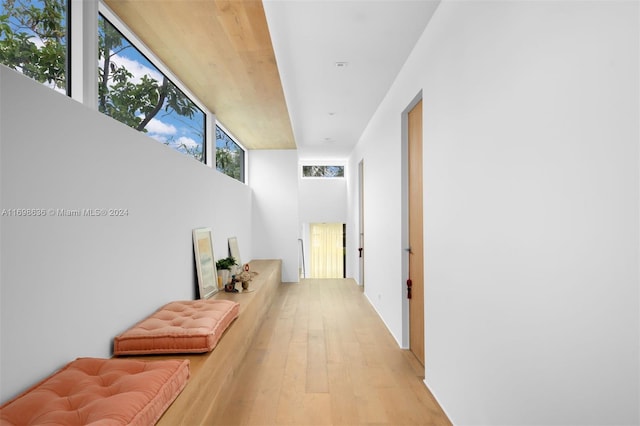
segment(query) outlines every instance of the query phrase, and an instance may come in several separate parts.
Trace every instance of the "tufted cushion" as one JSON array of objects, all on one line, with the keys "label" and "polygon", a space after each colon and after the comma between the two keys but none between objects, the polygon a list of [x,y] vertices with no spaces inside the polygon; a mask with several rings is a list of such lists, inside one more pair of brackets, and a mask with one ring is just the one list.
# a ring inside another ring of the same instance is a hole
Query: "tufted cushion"
[{"label": "tufted cushion", "polygon": [[118,336],[114,340],[114,355],[154,354],[167,353],[201,353],[210,351],[214,348],[224,332],[239,313],[239,303],[227,300],[214,300],[207,299],[201,300],[172,302],[162,307],[153,314]]},{"label": "tufted cushion", "polygon": [[155,423],[183,389],[189,376],[189,360],[142,361],[130,359],[78,358],[54,374],[0,407],[0,424],[4,426],[17,425],[150,425]]}]

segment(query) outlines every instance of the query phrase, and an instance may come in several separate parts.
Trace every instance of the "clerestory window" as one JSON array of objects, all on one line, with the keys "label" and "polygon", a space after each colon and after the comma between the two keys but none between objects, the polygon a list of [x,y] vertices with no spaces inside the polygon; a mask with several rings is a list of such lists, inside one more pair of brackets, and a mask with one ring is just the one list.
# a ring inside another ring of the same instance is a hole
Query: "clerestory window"
[{"label": "clerestory window", "polygon": [[302,165],[302,177],[309,178],[313,177],[324,178],[344,178],[344,166],[332,165]]},{"label": "clerestory window", "polygon": [[98,107],[100,111],[129,126],[147,134],[162,143],[199,161],[204,162],[205,132],[205,113],[182,91],[146,57],[109,21],[100,14],[98,23],[99,33],[98,74]]},{"label": "clerestory window", "polygon": [[68,71],[69,66],[68,37],[69,8],[67,0],[0,0],[0,63],[5,65],[57,91],[68,94],[69,90]]},{"label": "clerestory window", "polygon": [[242,182],[245,182],[245,151],[220,125],[216,124],[216,169],[221,172],[229,176]]}]

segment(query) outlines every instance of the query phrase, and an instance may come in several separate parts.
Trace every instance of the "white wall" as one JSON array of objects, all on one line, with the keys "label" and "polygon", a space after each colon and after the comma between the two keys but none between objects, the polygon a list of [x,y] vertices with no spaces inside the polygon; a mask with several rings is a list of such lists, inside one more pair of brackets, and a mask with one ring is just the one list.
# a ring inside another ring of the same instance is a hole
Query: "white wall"
[{"label": "white wall", "polygon": [[191,229],[210,226],[214,232],[216,258],[227,257],[227,237],[238,236],[243,258],[250,259],[252,242],[251,192],[250,188],[174,151],[144,135],[12,71],[0,65],[0,209],[127,209],[127,215],[120,217],[19,217],[6,214],[1,217],[0,270],[0,399],[4,401],[78,356],[109,357],[114,336],[170,300],[193,299],[196,293]]},{"label": "white wall", "polygon": [[346,178],[300,178],[298,180],[299,202],[299,218],[302,223],[345,223],[347,216],[347,187]]},{"label": "white wall", "polygon": [[297,171],[298,158],[296,150],[265,150],[261,151],[252,151],[249,166],[250,184],[253,190],[253,209],[252,222],[253,258],[275,258],[282,259],[282,281],[287,282],[298,282],[298,249],[299,225]]},{"label": "white wall", "polygon": [[[372,120],[351,159],[351,176],[355,177],[357,161],[365,158],[366,293],[399,342],[403,334],[401,246],[402,212],[400,207],[402,111],[422,89],[424,102],[425,296],[426,383],[456,425],[603,425],[640,423],[639,358],[640,161],[639,144],[639,8],[637,2],[475,2],[443,1]],[[349,259],[354,268],[358,258]]]},{"label": "white wall", "polygon": [[[404,253],[401,241],[401,233],[402,211],[401,207],[400,140],[400,116],[396,124],[391,116],[378,121],[374,120],[370,123],[351,157],[348,169],[349,218],[347,224],[347,271],[359,280],[360,285],[364,283],[365,295],[379,314],[400,346],[402,346],[402,307],[404,300],[403,290],[405,286],[400,267]],[[359,261],[357,249],[359,245],[359,206],[358,163],[364,158],[364,277],[359,277]]]}]

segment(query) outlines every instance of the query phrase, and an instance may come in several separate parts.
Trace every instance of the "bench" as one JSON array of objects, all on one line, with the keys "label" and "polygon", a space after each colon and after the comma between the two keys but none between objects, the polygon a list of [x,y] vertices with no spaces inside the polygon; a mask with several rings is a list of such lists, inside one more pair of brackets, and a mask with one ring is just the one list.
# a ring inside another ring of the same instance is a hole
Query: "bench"
[{"label": "bench", "polygon": [[[94,358],[79,358],[0,407],[0,425],[49,424],[81,425],[96,422],[103,424],[146,425],[155,424],[170,426],[204,424],[216,404],[226,402],[224,390],[231,384],[272,302],[281,281],[281,260],[255,260],[250,263],[251,271],[259,273],[251,282],[252,292],[238,293],[219,292],[211,299],[225,301],[224,305],[239,307],[239,314],[231,315],[227,318],[231,324],[213,344],[216,348],[208,353],[148,355],[129,357],[118,356],[110,359]],[[197,351],[209,350],[212,343],[204,337],[204,346]],[[132,349],[125,344],[125,352]],[[185,321],[178,315],[178,322]],[[125,339],[120,343],[130,343]]]},{"label": "bench", "polygon": [[15,425],[75,425],[102,424],[147,426],[155,423],[185,387],[189,374],[189,360],[166,360],[144,361],[133,359],[78,358],[13,399],[8,401],[0,407],[0,424],[4,426]]},{"label": "bench", "polygon": [[232,383],[251,344],[271,304],[281,282],[281,260],[252,260],[250,264],[250,270],[258,273],[250,283],[252,292],[242,293],[234,293],[218,292],[211,298],[217,300],[229,300],[239,303],[239,315],[224,334],[213,351],[202,354],[136,356],[136,359],[153,360],[182,358],[190,361],[191,377],[182,392],[159,420],[157,425],[168,426],[204,424],[214,406],[225,401],[226,394],[224,390]]}]

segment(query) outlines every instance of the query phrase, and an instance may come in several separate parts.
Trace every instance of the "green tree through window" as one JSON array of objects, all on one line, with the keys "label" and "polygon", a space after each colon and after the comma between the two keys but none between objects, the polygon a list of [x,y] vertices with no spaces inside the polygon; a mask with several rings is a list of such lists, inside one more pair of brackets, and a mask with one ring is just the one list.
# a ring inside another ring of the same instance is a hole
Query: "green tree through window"
[{"label": "green tree through window", "polygon": [[68,58],[67,47],[68,43],[67,30],[68,4],[66,0],[0,0],[0,63],[18,71],[56,90],[67,93],[67,68]]},{"label": "green tree through window", "polygon": [[313,165],[306,165],[302,167],[303,177],[313,177],[336,178],[340,178],[344,177],[344,166]]},{"label": "green tree through window", "polygon": [[[205,114],[180,90],[107,21],[100,15],[99,22],[98,106],[100,111],[200,161],[204,161]],[[59,91],[68,92],[68,0],[0,0],[0,62]]]},{"label": "green tree through window", "polygon": [[242,182],[244,182],[244,151],[223,129],[216,125],[216,169],[221,172]]},{"label": "green tree through window", "polygon": [[129,126],[145,133],[183,153],[194,157],[199,161],[203,161],[205,133],[204,126],[205,114],[137,49],[108,21],[100,15],[99,22],[98,105],[100,111]]}]

